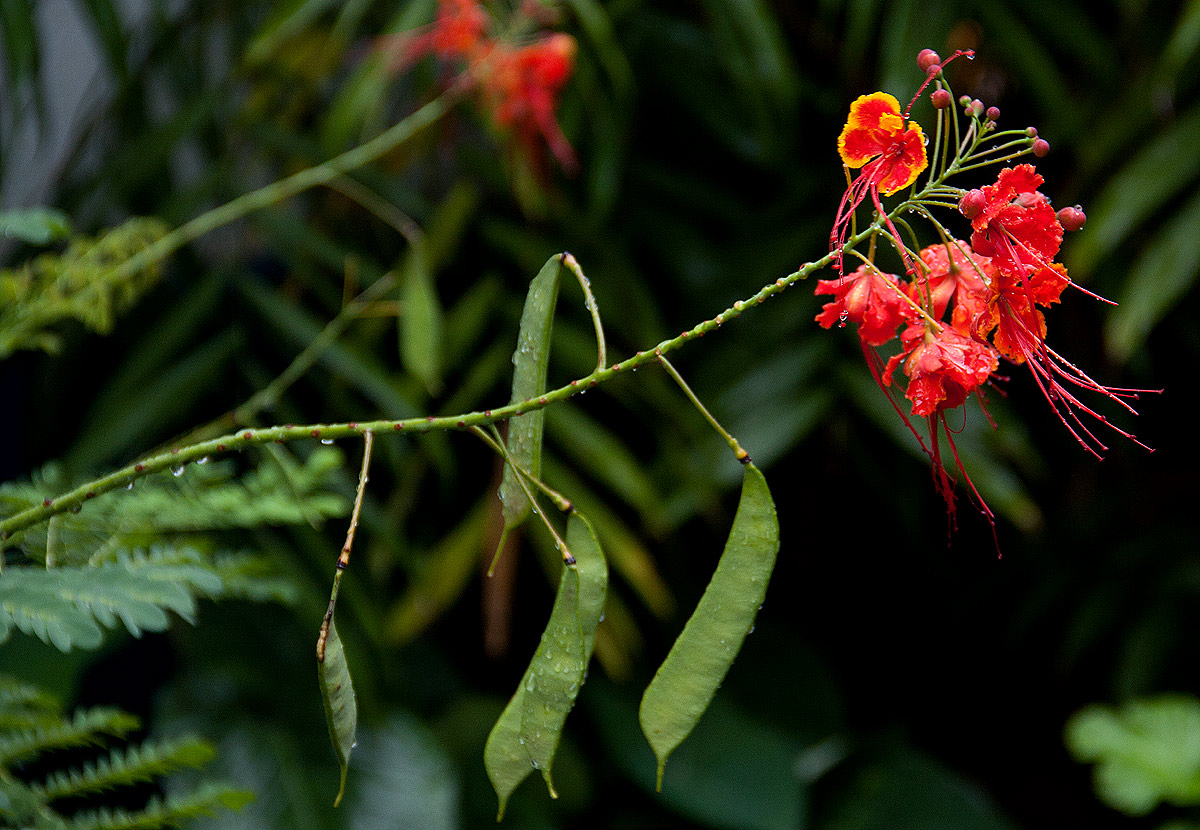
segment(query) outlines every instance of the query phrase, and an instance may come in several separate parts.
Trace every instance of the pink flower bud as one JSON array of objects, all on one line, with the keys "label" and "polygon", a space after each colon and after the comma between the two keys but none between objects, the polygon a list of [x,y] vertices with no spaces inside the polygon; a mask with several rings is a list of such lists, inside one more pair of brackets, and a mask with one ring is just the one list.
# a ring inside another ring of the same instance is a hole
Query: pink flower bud
[{"label": "pink flower bud", "polygon": [[1000,111],[997,107],[994,106],[987,108],[986,115],[987,120],[994,122],[998,121],[1000,116]]},{"label": "pink flower bud", "polygon": [[940,72],[941,58],[935,50],[926,48],[920,51],[917,57],[917,63],[920,69],[928,74],[931,72],[931,67],[937,66]]},{"label": "pink flower bud", "polygon": [[986,201],[985,195],[981,189],[974,189],[967,192],[961,197],[959,205],[960,212],[969,220],[974,219],[984,208]]},{"label": "pink flower bud", "polygon": [[935,108],[940,110],[948,108],[952,103],[952,97],[949,91],[944,89],[939,89],[932,92],[930,98],[932,103]]},{"label": "pink flower bud", "polygon": [[1026,128],[1025,132],[1027,136],[1031,137],[1036,138],[1038,134],[1037,128],[1031,126]]},{"label": "pink flower bud", "polygon": [[1032,153],[1039,158],[1045,157],[1048,153],[1050,149],[1049,142],[1041,138],[1036,138],[1032,145]]},{"label": "pink flower bud", "polygon": [[985,108],[982,102],[978,99],[971,100],[971,109],[974,116],[977,117],[981,116],[984,112]]},{"label": "pink flower bud", "polygon": [[1072,232],[1080,230],[1084,225],[1086,220],[1086,216],[1080,207],[1077,205],[1073,207],[1065,207],[1058,211],[1057,217],[1064,230]]}]

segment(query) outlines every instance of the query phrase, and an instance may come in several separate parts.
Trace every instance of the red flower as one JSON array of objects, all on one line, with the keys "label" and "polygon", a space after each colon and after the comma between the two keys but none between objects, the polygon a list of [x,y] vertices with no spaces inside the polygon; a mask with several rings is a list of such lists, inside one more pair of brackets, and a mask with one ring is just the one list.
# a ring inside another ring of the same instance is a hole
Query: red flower
[{"label": "red flower", "polygon": [[1051,262],[1061,246],[1063,231],[1049,200],[1036,189],[1044,181],[1031,164],[1001,170],[996,183],[965,195],[960,205],[965,216],[970,220],[974,231],[970,241],[975,251],[990,258],[995,266],[1003,272],[1022,276],[1045,267]]},{"label": "red flower", "polygon": [[1126,399],[1136,399],[1139,392],[1152,390],[1121,389],[1103,386],[1045,344],[1046,323],[1036,305],[1047,306],[1058,301],[1060,293],[1070,282],[1063,265],[1055,264],[1040,270],[1027,279],[1002,274],[993,284],[986,311],[975,323],[976,336],[985,336],[994,329],[993,342],[998,351],[1013,362],[1027,365],[1035,381],[1056,415],[1083,447],[1097,457],[1108,448],[1080,418],[1081,412],[1144,447],[1136,437],[1113,424],[1080,401],[1070,387],[1098,393],[1136,414]]},{"label": "red flower", "polygon": [[952,239],[946,244],[931,245],[920,252],[922,273],[910,290],[910,296],[936,320],[942,321],[950,301],[954,302],[950,323],[955,330],[965,334],[972,332],[972,323],[986,307],[987,285],[985,279],[992,280],[995,270],[989,259],[978,255],[966,243]]},{"label": "red flower", "polygon": [[[968,395],[984,383],[998,367],[998,356],[988,345],[948,327],[943,327],[939,332],[926,331],[904,361],[904,370],[909,382],[905,395],[912,403],[914,416],[927,416],[954,408],[964,403]],[[889,383],[894,363],[890,363],[883,379]]]},{"label": "red flower", "polygon": [[995,329],[993,341],[997,350],[1007,358],[1018,364],[1026,362],[1031,354],[1039,353],[1044,345],[1046,326],[1042,313],[1036,309],[1036,305],[1046,307],[1059,301],[1061,293],[1070,282],[1064,266],[1054,263],[1039,270],[1027,279],[1004,273],[997,273],[992,283],[983,313],[975,319],[973,330],[977,337],[985,338]]},{"label": "red flower", "polygon": [[408,40],[401,53],[401,65],[406,64],[426,54],[433,54],[444,60],[461,59],[469,61],[482,55],[490,47],[485,35],[490,21],[487,12],[474,0],[439,0],[435,22],[429,26],[427,31]]},{"label": "red flower", "polygon": [[883,273],[873,266],[864,263],[851,274],[834,280],[818,280],[815,295],[832,294],[835,300],[825,304],[815,319],[822,327],[831,328],[835,323],[841,325],[848,321],[860,324],[859,335],[864,344],[875,346],[882,345],[893,338],[897,327],[906,321],[909,306],[901,294],[896,276]]},{"label": "red flower", "polygon": [[480,73],[484,97],[498,126],[515,130],[521,144],[533,158],[537,155],[539,134],[565,168],[573,169],[578,165],[573,149],[563,134],[555,117],[559,96],[572,71],[576,46],[572,36],[561,33],[554,33],[539,41],[522,47],[512,48],[499,44],[493,49]]}]

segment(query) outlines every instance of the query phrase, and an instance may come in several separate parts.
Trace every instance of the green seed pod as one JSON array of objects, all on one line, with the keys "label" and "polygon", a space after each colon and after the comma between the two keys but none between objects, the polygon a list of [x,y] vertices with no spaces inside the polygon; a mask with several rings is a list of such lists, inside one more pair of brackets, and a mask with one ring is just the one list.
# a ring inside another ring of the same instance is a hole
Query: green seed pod
[{"label": "green seed pod", "polygon": [[499,800],[498,820],[503,817],[509,796],[533,769],[540,769],[552,797],[557,797],[551,778],[552,763],[567,715],[578,696],[594,646],[596,629],[602,617],[607,589],[607,564],[591,526],[584,517],[575,512],[569,520],[566,542],[577,563],[572,566],[564,565],[553,609],[537,650],[514,695],[491,732],[485,748],[485,766]]},{"label": "green seed pod", "polygon": [[642,729],[658,759],[657,786],[660,791],[667,757],[692,731],[710,703],[751,628],[764,597],[779,547],[779,529],[776,511],[764,476],[753,464],[746,464],[741,498],[728,541],[710,584],[668,655],[644,693],[639,713]]}]

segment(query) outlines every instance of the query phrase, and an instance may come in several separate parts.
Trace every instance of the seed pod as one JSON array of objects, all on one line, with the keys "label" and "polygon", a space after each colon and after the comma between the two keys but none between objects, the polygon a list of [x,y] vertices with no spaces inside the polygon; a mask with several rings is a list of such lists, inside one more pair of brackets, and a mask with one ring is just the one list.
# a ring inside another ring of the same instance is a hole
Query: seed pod
[{"label": "seed pod", "polygon": [[764,476],[749,462],[745,467],[741,498],[728,541],[709,586],[662,665],[644,693],[639,713],[642,729],[658,760],[657,787],[661,790],[664,768],[669,755],[691,733],[711,701],[751,629],[763,600],[779,547],[779,529],[776,511]]}]

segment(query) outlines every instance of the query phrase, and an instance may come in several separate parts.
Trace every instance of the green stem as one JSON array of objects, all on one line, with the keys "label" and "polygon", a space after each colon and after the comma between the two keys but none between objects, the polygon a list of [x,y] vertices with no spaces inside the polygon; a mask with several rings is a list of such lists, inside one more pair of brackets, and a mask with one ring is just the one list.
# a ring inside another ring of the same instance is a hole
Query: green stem
[{"label": "green stem", "polygon": [[751,459],[748,453],[742,448],[738,442],[711,414],[691,389],[686,382],[664,355],[659,354],[656,358],[662,367],[679,386],[689,400],[715,430],[722,436],[733,452],[738,461],[744,464],[750,463]]},{"label": "green stem", "polygon": [[122,263],[113,271],[112,280],[120,281],[167,257],[186,244],[224,225],[318,185],[330,184],[345,174],[376,160],[443,116],[458,99],[460,92],[452,90],[426,104],[378,136],[327,161],[245,194],[200,215],[173,230]]},{"label": "green stem", "polygon": [[325,646],[334,614],[341,581],[345,570],[348,566],[352,548],[358,524],[370,467],[373,444],[373,433],[368,431],[363,434],[364,444],[363,458],[351,517],[346,539],[338,558],[329,603],[320,628],[316,649],[318,662],[323,664],[325,656]]},{"label": "green stem", "polygon": [[[533,511],[547,528],[563,558],[566,565],[575,565],[576,561],[566,544],[542,510],[537,505],[536,499],[529,486],[530,481],[536,484],[544,491],[553,494],[560,509],[571,510],[570,502],[554,491],[546,487],[519,465],[515,463],[497,434],[495,440],[487,435],[480,427],[471,427],[472,431],[498,452],[517,474],[516,479],[529,502],[533,507]],[[503,549],[509,527],[506,529],[488,572],[490,577]]]},{"label": "green stem", "polygon": [[603,369],[607,362],[606,340],[600,318],[598,305],[591,290],[590,282],[585,276],[579,263],[573,255],[567,253],[562,260],[562,265],[575,275],[584,294],[585,304],[591,316],[593,322],[597,344],[598,357],[597,362],[597,369]]},{"label": "green stem", "polygon": [[[361,436],[367,433],[420,433],[468,428],[494,423],[560,402],[607,382],[621,374],[656,361],[659,356],[673,351],[717,329],[725,323],[738,317],[748,308],[759,305],[796,282],[829,265],[835,256],[832,252],[767,285],[753,295],[737,302],[714,317],[631,357],[600,369],[534,399],[509,404],[499,408],[447,416],[430,416],[398,420],[391,419],[327,424],[289,425],[246,430],[171,449],[145,458],[15,514],[0,522],[0,541],[60,513],[73,509],[102,494],[125,486],[145,476],[205,458],[259,445],[307,439],[329,440]],[[884,219],[878,218],[860,233],[851,237],[842,248],[846,252],[879,231]],[[907,206],[905,201],[893,213]]]}]

